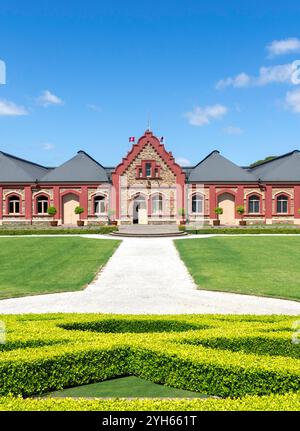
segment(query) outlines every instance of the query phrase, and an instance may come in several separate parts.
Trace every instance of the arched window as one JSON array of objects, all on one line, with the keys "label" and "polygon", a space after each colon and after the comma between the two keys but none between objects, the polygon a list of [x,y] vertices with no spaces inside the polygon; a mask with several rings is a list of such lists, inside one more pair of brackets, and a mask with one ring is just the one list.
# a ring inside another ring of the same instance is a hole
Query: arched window
[{"label": "arched window", "polygon": [[250,214],[255,213],[260,213],[260,199],[259,195],[251,195],[248,200],[248,211]]},{"label": "arched window", "polygon": [[48,206],[48,197],[45,195],[39,195],[36,199],[36,203],[37,213],[40,214],[47,214]]},{"label": "arched window", "polygon": [[162,213],[163,209],[163,198],[161,194],[157,194],[152,197],[152,213],[154,214],[158,214]]},{"label": "arched window", "polygon": [[8,202],[8,213],[11,214],[20,214],[20,197],[16,195],[13,195],[9,197]]},{"label": "arched window", "polygon": [[94,214],[98,214],[105,213],[105,197],[101,195],[97,195],[99,196],[95,196],[94,201]]},{"label": "arched window", "polygon": [[196,193],[197,194],[193,194],[192,199],[192,213],[203,213],[203,195]]},{"label": "arched window", "polygon": [[276,205],[277,213],[288,213],[288,197],[285,195],[279,195],[278,197],[277,195]]}]

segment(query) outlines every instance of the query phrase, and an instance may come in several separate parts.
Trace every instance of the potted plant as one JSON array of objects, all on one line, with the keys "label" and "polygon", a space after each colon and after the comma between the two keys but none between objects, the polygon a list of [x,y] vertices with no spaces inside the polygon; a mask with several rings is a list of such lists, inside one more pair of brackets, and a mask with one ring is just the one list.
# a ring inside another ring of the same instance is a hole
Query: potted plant
[{"label": "potted plant", "polygon": [[246,222],[243,218],[245,211],[245,207],[242,205],[240,205],[236,207],[236,209],[237,213],[241,216],[241,220],[239,221],[239,225],[244,226],[246,226]]},{"label": "potted plant", "polygon": [[84,222],[85,221],[81,220],[81,215],[84,211],[84,208],[80,206],[76,206],[74,211],[75,213],[75,214],[79,215],[79,220],[77,220],[77,225],[80,226],[84,226]]},{"label": "potted plant", "polygon": [[185,209],[183,208],[179,208],[178,211],[178,215],[181,216],[180,225],[184,225],[186,224],[185,213]]},{"label": "potted plant", "polygon": [[53,218],[50,222],[51,227],[52,226],[56,226],[58,225],[58,221],[56,220],[54,220],[54,217],[57,213],[57,211],[56,207],[52,206],[49,206],[47,210],[47,213],[51,216],[52,216]]},{"label": "potted plant", "polygon": [[117,221],[113,219],[113,217],[115,213],[116,212],[112,209],[111,209],[109,210],[108,211],[108,224],[110,225],[117,226]]},{"label": "potted plant", "polygon": [[220,224],[219,215],[223,214],[223,208],[219,207],[216,207],[214,210],[215,213],[217,217],[217,219],[213,220],[213,226],[220,226]]}]

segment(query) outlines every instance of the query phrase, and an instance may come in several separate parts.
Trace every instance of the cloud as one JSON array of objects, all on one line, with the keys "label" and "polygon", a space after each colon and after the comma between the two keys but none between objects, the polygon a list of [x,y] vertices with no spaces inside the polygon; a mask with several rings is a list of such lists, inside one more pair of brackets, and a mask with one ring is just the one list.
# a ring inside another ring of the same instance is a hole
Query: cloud
[{"label": "cloud", "polygon": [[219,104],[215,104],[215,105],[203,107],[196,107],[193,111],[185,113],[184,115],[188,120],[189,124],[196,126],[202,126],[210,123],[211,120],[220,118],[225,115],[228,111],[227,107]]},{"label": "cloud", "polygon": [[180,157],[176,158],[176,163],[177,163],[182,166],[191,166],[191,164],[190,160],[187,159],[183,157]]},{"label": "cloud", "polygon": [[87,108],[95,112],[101,112],[102,110],[100,106],[93,104],[87,104],[87,106],[86,104]]},{"label": "cloud", "polygon": [[225,133],[231,135],[240,135],[244,133],[244,132],[240,127],[234,126],[229,126],[223,129],[224,134]]},{"label": "cloud", "polygon": [[276,56],[300,52],[300,40],[297,38],[286,38],[288,39],[276,40],[272,41],[269,45],[266,46],[266,50],[268,51],[269,57],[274,57]]},{"label": "cloud", "polygon": [[300,115],[300,89],[299,87],[291,91],[287,92],[285,100],[285,108],[295,113],[299,113]]},{"label": "cloud", "polygon": [[244,72],[243,72],[236,76],[223,79],[218,81],[216,85],[216,89],[220,89],[231,86],[236,88],[240,87],[261,86],[267,85],[273,83],[282,83],[293,84],[292,77],[295,67],[292,62],[287,64],[271,66],[267,67],[262,66],[259,70],[258,76],[250,76]]},{"label": "cloud", "polygon": [[12,102],[2,99],[0,101],[0,116],[21,116],[26,115],[29,113],[28,112],[23,106],[19,106]]},{"label": "cloud", "polygon": [[64,101],[60,98],[52,93],[48,90],[46,90],[42,92],[42,94],[37,99],[38,104],[42,105],[42,106],[46,107],[50,105],[63,105],[64,103]]},{"label": "cloud", "polygon": [[234,77],[231,77],[219,80],[216,85],[216,88],[219,89],[231,86],[239,88],[240,87],[245,87],[249,85],[251,80],[250,76],[243,72]]},{"label": "cloud", "polygon": [[50,143],[44,143],[42,146],[44,150],[49,151],[54,149],[55,147],[55,145]]}]

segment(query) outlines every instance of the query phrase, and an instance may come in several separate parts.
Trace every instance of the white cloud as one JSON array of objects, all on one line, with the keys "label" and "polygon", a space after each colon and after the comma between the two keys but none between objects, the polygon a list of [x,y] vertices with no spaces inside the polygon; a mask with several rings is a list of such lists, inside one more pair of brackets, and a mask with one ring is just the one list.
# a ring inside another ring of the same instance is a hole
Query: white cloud
[{"label": "white cloud", "polygon": [[55,147],[55,145],[50,143],[44,143],[42,146],[44,150],[49,151],[54,149]]},{"label": "white cloud", "polygon": [[295,113],[299,113],[300,115],[300,89],[298,86],[297,88],[291,91],[287,92],[285,100],[285,105],[288,110],[290,110]]},{"label": "white cloud", "polygon": [[234,126],[229,126],[223,129],[224,133],[231,135],[240,135],[244,133],[244,132],[240,127]]},{"label": "white cloud", "polygon": [[3,99],[1,100],[0,101],[0,116],[21,116],[26,115],[29,113],[28,112],[23,106],[19,106],[12,102]]},{"label": "white cloud", "polygon": [[251,80],[250,76],[243,72],[234,77],[231,77],[220,80],[217,82],[216,87],[218,89],[224,88],[230,86],[237,87],[237,88],[241,87],[245,87],[249,85]]},{"label": "white cloud", "polygon": [[190,160],[189,160],[186,158],[182,157],[178,157],[177,159],[176,157],[176,163],[177,163],[182,166],[191,166],[191,164]]},{"label": "white cloud", "polygon": [[185,113],[184,116],[188,119],[189,123],[190,124],[196,126],[202,126],[206,124],[209,124],[212,119],[216,119],[220,118],[225,115],[228,111],[227,107],[219,104],[215,104],[215,105],[203,107],[196,107],[193,111]]},{"label": "white cloud", "polygon": [[37,100],[38,103],[43,106],[46,107],[50,105],[63,105],[64,103],[64,101],[60,98],[54,94],[49,91],[50,90],[46,90],[42,92],[41,96],[38,97]]},{"label": "white cloud", "polygon": [[93,104],[87,104],[87,106],[86,104],[87,108],[95,112],[101,112],[102,110],[100,106]]},{"label": "white cloud", "polygon": [[262,66],[259,70],[258,76],[250,76],[244,72],[234,77],[229,77],[221,80],[217,82],[216,87],[218,89],[224,88],[229,86],[236,87],[262,86],[274,83],[283,83],[292,84],[292,75],[295,70],[293,63],[287,63],[287,64],[271,66],[267,67]]},{"label": "white cloud", "polygon": [[266,46],[266,50],[267,50],[270,57],[273,57],[281,55],[295,53],[300,52],[300,40],[297,38],[286,38],[288,39],[276,40],[272,41],[269,45]]}]

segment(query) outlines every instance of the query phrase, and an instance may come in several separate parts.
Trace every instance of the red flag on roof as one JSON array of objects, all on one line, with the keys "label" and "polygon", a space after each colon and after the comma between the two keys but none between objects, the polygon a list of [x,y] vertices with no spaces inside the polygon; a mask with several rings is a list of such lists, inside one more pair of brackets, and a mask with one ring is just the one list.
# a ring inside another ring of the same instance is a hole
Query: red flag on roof
[{"label": "red flag on roof", "polygon": [[130,138],[129,136],[129,142],[135,142],[135,137],[131,136]]}]

